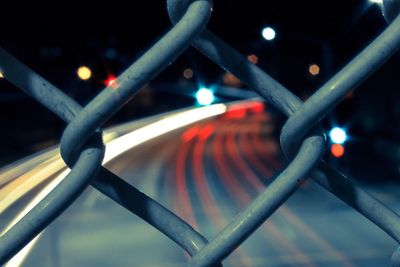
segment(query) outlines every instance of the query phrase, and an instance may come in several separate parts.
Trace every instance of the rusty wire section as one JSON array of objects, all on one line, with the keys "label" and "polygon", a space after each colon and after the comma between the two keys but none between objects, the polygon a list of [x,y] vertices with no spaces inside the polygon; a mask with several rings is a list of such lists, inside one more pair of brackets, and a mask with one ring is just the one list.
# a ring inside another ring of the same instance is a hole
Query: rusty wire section
[{"label": "rusty wire section", "polygon": [[[68,176],[32,210],[8,231],[0,237],[0,264],[5,263],[46,227],[70,205],[89,184],[149,223],[174,241],[191,255],[189,266],[219,266],[222,260],[226,258],[274,212],[298,187],[301,182],[309,176],[322,186],[369,219],[400,244],[400,217],[389,208],[322,161],[325,145],[325,135],[319,122],[349,91],[353,90],[396,52],[400,45],[400,16],[393,20],[386,30],[304,103],[287,89],[227,44],[205,28],[212,11],[212,0],[168,0],[167,4],[170,17],[174,25],[159,41],[117,78],[116,83],[118,90],[108,87],[86,106],[82,107],[61,91],[5,51],[0,48],[0,66],[5,78],[67,122],[67,126],[61,138],[61,153],[64,160],[71,170]],[[208,241],[187,223],[163,206],[127,183],[101,165],[104,154],[101,126],[146,83],[152,79],[174,60],[191,44],[219,65],[233,74],[263,97],[267,101],[289,117],[281,133],[281,146],[290,163],[277,177],[275,181],[221,231],[212,240]],[[400,266],[400,249],[396,249],[391,260],[391,266]],[[391,15],[386,17],[392,20],[395,16]]]}]

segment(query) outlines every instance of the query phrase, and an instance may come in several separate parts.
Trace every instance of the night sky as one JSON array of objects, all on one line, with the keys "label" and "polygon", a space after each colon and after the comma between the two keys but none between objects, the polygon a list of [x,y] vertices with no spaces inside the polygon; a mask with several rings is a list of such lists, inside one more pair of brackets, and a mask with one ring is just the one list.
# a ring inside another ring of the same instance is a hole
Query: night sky
[{"label": "night sky", "polygon": [[[260,59],[259,65],[292,90],[313,89],[329,77],[349,60],[386,27],[386,23],[377,4],[373,4],[365,0],[319,1],[315,0],[299,1],[271,1],[267,4],[260,1],[246,1],[245,5],[240,1],[215,1],[214,11],[208,27],[222,38],[244,54],[256,53]],[[101,81],[107,73],[119,73],[130,64],[165,32],[171,27],[164,1],[142,1],[128,5],[125,1],[115,2],[95,6],[60,3],[50,7],[39,3],[22,9],[18,8],[3,9],[1,16],[1,45],[24,62],[61,87],[68,91],[68,81],[76,78],[75,71],[78,66],[84,64],[91,66],[98,76],[95,88],[101,88]],[[209,68],[214,66],[192,47],[155,82],[174,82],[181,74],[181,68],[189,66],[197,70],[196,75],[207,82],[213,83],[222,72],[219,67]],[[264,26],[272,26],[277,32],[277,38],[269,43],[262,39],[260,33]],[[317,79],[307,79],[307,66],[314,62],[322,65],[321,74]]]},{"label": "night sky", "polygon": [[[37,72],[83,104],[90,100],[105,87],[104,82],[109,75],[118,75],[171,27],[164,1],[117,1],[81,5],[65,1],[55,2],[50,6],[37,2],[4,8],[0,12],[0,45]],[[365,0],[348,0],[326,1],[317,0],[251,1],[216,0],[214,4],[214,12],[207,27],[245,55],[254,54],[259,58],[258,65],[304,100],[346,64],[387,26],[378,5]],[[398,53],[323,121],[329,127],[338,124],[346,125],[358,145],[356,151],[365,144],[375,153],[372,157],[379,157],[379,149],[374,148],[382,143],[399,145],[400,135],[400,102],[398,73],[400,58]],[[0,138],[3,148],[0,154],[0,166],[39,149],[58,142],[64,126],[61,121],[24,95],[6,81],[0,80],[1,130]],[[196,91],[196,84],[222,85],[222,78],[225,72],[193,48],[190,48],[151,83],[147,93],[140,94],[124,109],[117,116],[121,121],[136,118],[190,104],[192,99],[176,97],[176,93],[156,92],[166,84],[182,85],[182,71],[186,68],[194,69],[194,76],[190,81],[189,91]],[[90,66],[94,77],[89,81],[80,81],[75,72],[80,65]],[[267,26],[273,27],[278,35],[271,43],[261,38],[261,30]],[[308,68],[313,62],[320,66],[320,74],[314,77],[308,73]],[[396,156],[389,155],[390,160],[394,157],[392,166],[397,166]]]}]

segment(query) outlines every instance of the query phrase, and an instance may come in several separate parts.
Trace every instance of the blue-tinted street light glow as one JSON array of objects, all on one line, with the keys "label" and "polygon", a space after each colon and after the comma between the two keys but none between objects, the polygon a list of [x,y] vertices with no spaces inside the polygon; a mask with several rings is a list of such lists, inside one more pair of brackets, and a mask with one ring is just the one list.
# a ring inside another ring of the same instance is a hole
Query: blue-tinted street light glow
[{"label": "blue-tinted street light glow", "polygon": [[344,129],[343,129],[339,127],[335,127],[329,132],[329,136],[332,142],[338,144],[343,144],[347,139],[347,135]]},{"label": "blue-tinted street light glow", "polygon": [[201,88],[197,91],[196,96],[197,102],[201,105],[209,105],[214,102],[214,98],[215,99],[213,91],[207,88]]},{"label": "blue-tinted street light glow", "polygon": [[274,39],[276,35],[276,33],[274,29],[270,27],[267,27],[262,30],[262,34],[263,38],[269,41],[270,41]]}]

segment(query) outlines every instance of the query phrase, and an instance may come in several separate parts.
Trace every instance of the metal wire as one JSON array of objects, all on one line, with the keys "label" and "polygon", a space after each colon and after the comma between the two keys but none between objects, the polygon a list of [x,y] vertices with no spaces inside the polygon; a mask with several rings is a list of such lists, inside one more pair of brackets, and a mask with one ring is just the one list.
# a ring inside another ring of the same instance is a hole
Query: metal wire
[{"label": "metal wire", "polygon": [[[0,264],[6,262],[22,248],[70,205],[96,175],[101,178],[95,180],[94,185],[117,202],[142,217],[162,232],[169,236],[192,255],[205,244],[206,240],[191,227],[164,207],[127,184],[119,178],[101,166],[104,152],[104,147],[101,141],[101,134],[97,129],[106,121],[105,117],[109,117],[119,109],[143,84],[156,75],[184,50],[205,26],[211,13],[211,1],[197,0],[190,3],[184,17],[179,21],[179,25],[174,27],[156,44],[117,79],[118,92],[112,88],[108,88],[91,102],[83,109],[61,91],[25,66],[2,49],[0,51],[0,64],[4,75],[7,79],[69,123],[63,135],[61,143],[61,151],[65,161],[71,168],[70,174],[45,198],[20,221],[0,237]],[[177,225],[179,228],[171,228],[167,225]],[[74,128],[82,135],[77,137]],[[124,192],[115,196],[115,192]],[[97,142],[94,147],[92,139]],[[165,42],[172,45],[165,46]],[[76,124],[78,120],[82,125]]]},{"label": "metal wire", "polygon": [[[244,57],[238,52],[205,28],[212,11],[212,0],[167,0],[168,13],[175,26],[166,34],[141,57],[118,77],[113,87],[108,87],[87,105],[82,107],[61,91],[5,51],[0,48],[0,64],[4,77],[65,121],[67,126],[61,138],[61,155],[71,170],[70,174],[44,199],[13,227],[0,237],[0,264],[5,263],[65,210],[79,195],[90,184],[104,194],[146,221],[179,245],[193,257],[187,263],[191,266],[217,266],[278,209],[308,176],[373,222],[399,243],[400,239],[400,218],[396,213],[321,160],[325,147],[325,135],[319,122],[349,91],[353,90],[395,53],[400,46],[400,17],[396,18],[384,32],[304,103],[286,88]],[[166,208],[124,181],[101,165],[104,154],[104,145],[101,138],[101,128],[143,85],[156,76],[191,44],[216,63],[236,76],[244,83],[257,92],[289,118],[281,133],[281,146],[290,163],[260,195],[209,242],[189,225]],[[399,266],[400,253],[398,248],[393,254],[391,262],[392,266]]]}]

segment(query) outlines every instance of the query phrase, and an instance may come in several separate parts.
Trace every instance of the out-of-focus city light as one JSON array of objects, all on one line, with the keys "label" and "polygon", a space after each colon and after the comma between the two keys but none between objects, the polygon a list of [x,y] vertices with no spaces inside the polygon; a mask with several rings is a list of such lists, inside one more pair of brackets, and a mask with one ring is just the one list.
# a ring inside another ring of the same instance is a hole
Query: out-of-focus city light
[{"label": "out-of-focus city light", "polygon": [[334,157],[339,158],[343,156],[345,151],[343,146],[340,144],[332,144],[331,147],[331,153]]},{"label": "out-of-focus city light", "polygon": [[308,70],[311,75],[315,76],[319,74],[320,72],[320,67],[316,64],[312,64],[310,65]]},{"label": "out-of-focus city light", "polygon": [[343,144],[347,139],[347,135],[345,130],[339,127],[335,127],[329,132],[329,136],[332,142],[336,144]]},{"label": "out-of-focus city light", "polygon": [[240,80],[234,75],[232,73],[226,72],[223,76],[223,83],[226,85],[233,87],[240,87],[242,84]]},{"label": "out-of-focus city light", "polygon": [[186,68],[185,70],[184,68],[183,75],[186,79],[191,79],[193,77],[194,73],[192,69],[190,68]]},{"label": "out-of-focus city light", "polygon": [[105,51],[105,55],[107,59],[113,60],[117,58],[118,54],[116,50],[112,48],[110,48]]},{"label": "out-of-focus city light", "polygon": [[0,79],[3,79],[4,77],[4,75],[2,71],[0,71]]},{"label": "out-of-focus city light", "polygon": [[197,102],[201,105],[209,105],[213,103],[215,98],[214,95],[213,91],[207,88],[203,88],[205,87],[201,88],[197,91],[196,96]]},{"label": "out-of-focus city light", "polygon": [[92,75],[92,71],[87,67],[86,66],[82,66],[77,69],[77,73],[78,77],[82,80],[86,80],[90,79]]},{"label": "out-of-focus city light", "polygon": [[270,27],[266,27],[262,30],[262,34],[263,38],[269,41],[273,40],[274,38],[275,40],[276,34],[276,33],[274,29]]},{"label": "out-of-focus city light", "polygon": [[251,63],[256,64],[258,63],[258,58],[255,54],[251,54],[247,56],[247,58]]},{"label": "out-of-focus city light", "polygon": [[369,0],[369,2],[378,4],[382,4],[384,2],[381,0]]},{"label": "out-of-focus city light", "polygon": [[106,82],[104,82],[106,86],[116,88],[116,85],[117,77],[113,75],[109,75],[105,81]]}]

